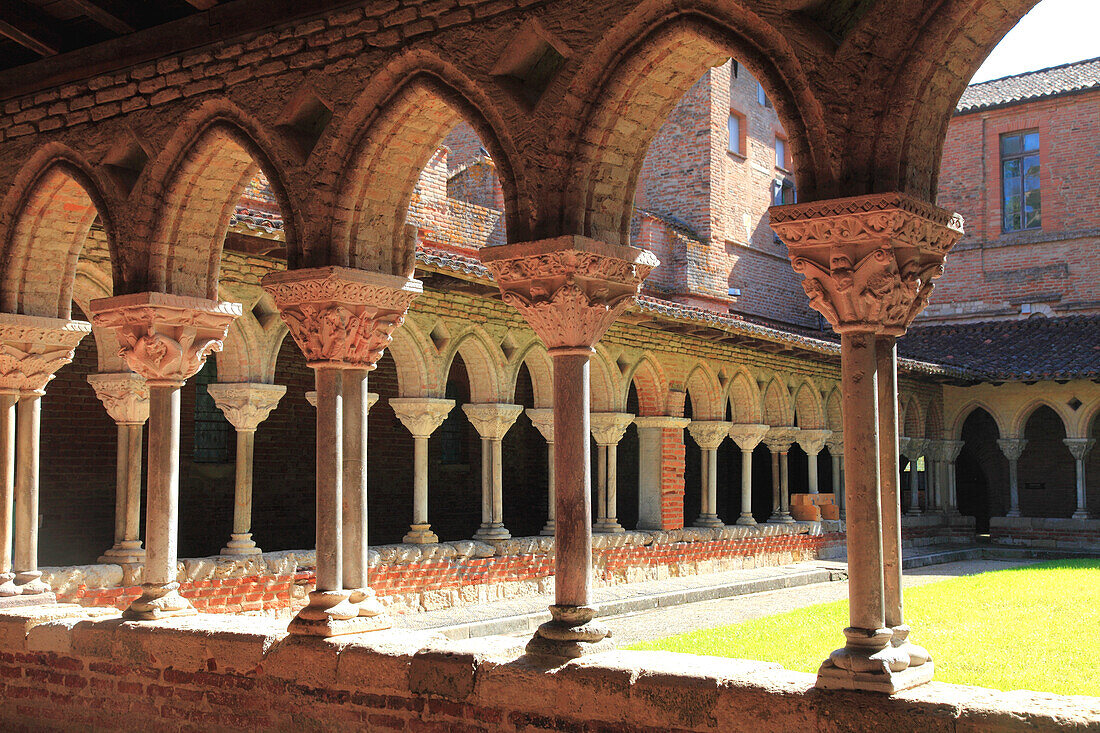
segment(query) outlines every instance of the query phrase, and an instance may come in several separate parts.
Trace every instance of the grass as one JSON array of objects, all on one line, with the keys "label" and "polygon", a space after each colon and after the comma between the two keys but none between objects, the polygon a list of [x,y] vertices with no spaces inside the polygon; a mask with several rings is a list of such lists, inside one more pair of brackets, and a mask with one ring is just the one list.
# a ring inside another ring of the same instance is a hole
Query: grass
[{"label": "grass", "polygon": [[[982,686],[1002,690],[1025,689],[1055,693],[1100,696],[1100,560],[1067,560],[1049,562],[934,582],[904,590],[906,620],[913,629],[913,640],[932,651],[938,681]],[[747,622],[691,632],[633,645],[633,649],[672,651],[777,662],[794,671],[814,672],[831,651],[843,644],[841,629],[847,625],[849,604],[847,600],[816,605]]]}]

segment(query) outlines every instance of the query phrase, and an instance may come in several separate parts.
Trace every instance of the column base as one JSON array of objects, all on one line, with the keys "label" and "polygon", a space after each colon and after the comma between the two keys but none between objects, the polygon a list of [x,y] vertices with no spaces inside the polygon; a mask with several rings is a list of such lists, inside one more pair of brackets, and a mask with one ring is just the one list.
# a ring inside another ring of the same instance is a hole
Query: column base
[{"label": "column base", "polygon": [[932,681],[934,677],[934,664],[930,662],[916,667],[910,667],[900,672],[873,673],[865,672],[855,672],[837,667],[826,661],[819,670],[815,686],[819,689],[830,690],[853,690],[879,692],[891,695]]},{"label": "column base", "polygon": [[506,529],[502,523],[492,523],[488,525],[484,524],[473,534],[473,539],[480,540],[506,540],[511,538],[510,532]]},{"label": "column base", "polygon": [[197,615],[197,612],[188,600],[181,596],[178,591],[179,583],[173,582],[165,584],[142,584],[142,596],[133,602],[122,614],[125,620],[155,620],[173,617]]},{"label": "column base", "polygon": [[15,573],[14,583],[16,587],[21,595],[32,596],[51,593],[52,589],[48,584],[41,580],[42,573],[36,570],[34,571],[24,571]]},{"label": "column base", "polygon": [[796,522],[789,512],[780,511],[774,513],[768,518],[767,523],[772,524],[790,524]]},{"label": "column base", "polygon": [[116,544],[97,559],[97,563],[104,564],[131,564],[144,562],[145,558],[145,551],[140,540],[124,540]]},{"label": "column base", "polygon": [[909,659],[909,667],[917,667],[932,661],[930,653],[924,648],[909,641],[910,627],[906,625],[900,625],[892,628],[892,634],[891,645],[896,649],[908,655]]},{"label": "column base", "polygon": [[0,598],[18,597],[21,593],[20,589],[14,584],[15,574],[10,572],[0,573]]},{"label": "column base", "polygon": [[378,600],[375,591],[371,588],[367,587],[348,591],[348,601],[358,609],[359,618],[372,618],[379,624],[385,623],[387,625],[378,628],[388,628],[392,626],[392,619],[387,615],[383,606]]},{"label": "column base", "polygon": [[616,519],[610,518],[612,519],[601,519],[593,524],[593,532],[598,533],[624,533],[625,529],[618,523]]},{"label": "column base", "polygon": [[1071,518],[1077,520],[1087,520],[1091,518],[1089,512],[1085,510],[1077,510],[1072,514]]},{"label": "column base", "polygon": [[57,603],[55,594],[51,592],[33,595],[16,595],[4,597],[0,597],[0,611],[17,608],[44,605],[54,605]]},{"label": "column base", "polygon": [[1010,518],[1017,517],[1021,517],[1021,512],[1017,509],[1013,510],[1009,510],[1005,516]]},{"label": "column base", "polygon": [[296,635],[328,637],[372,631],[390,628],[392,623],[388,615],[382,613],[375,615],[360,615],[360,608],[349,600],[352,592],[346,591],[311,591],[309,595],[309,604],[288,624],[288,632]]},{"label": "column base", "polygon": [[540,532],[540,536],[555,536],[556,532],[556,520],[548,520]]},{"label": "column base", "polygon": [[715,514],[705,514],[699,516],[693,523],[693,527],[708,528],[720,528],[725,526],[724,522]]},{"label": "column base", "polygon": [[226,547],[221,550],[220,554],[226,556],[262,554],[262,550],[256,546],[255,542],[251,538],[251,533],[238,534],[234,533],[231,538]]},{"label": "column base", "polygon": [[430,523],[414,524],[410,525],[410,531],[402,538],[402,542],[408,544],[434,544],[439,542],[438,536],[430,530]]},{"label": "column base", "polygon": [[741,515],[735,522],[736,525],[745,526],[757,526],[757,522],[752,515]]},{"label": "column base", "polygon": [[611,631],[604,625],[594,621],[598,609],[591,606],[561,606],[553,605],[549,608],[554,619],[539,626],[534,635],[525,647],[528,655],[554,658],[566,660],[613,650],[614,644],[611,639]]},{"label": "column base", "polygon": [[923,513],[921,509],[917,508],[911,508],[906,512],[906,516],[919,516]]}]

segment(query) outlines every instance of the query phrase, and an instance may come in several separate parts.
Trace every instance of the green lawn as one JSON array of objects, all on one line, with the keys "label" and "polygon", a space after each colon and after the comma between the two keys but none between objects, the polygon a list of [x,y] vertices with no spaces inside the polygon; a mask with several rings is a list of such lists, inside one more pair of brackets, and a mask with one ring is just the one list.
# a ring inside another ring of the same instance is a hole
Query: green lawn
[{"label": "green lawn", "polygon": [[[1026,689],[1056,693],[1100,696],[1100,561],[1092,560],[1055,561],[934,582],[905,590],[906,620],[914,630],[912,639],[930,650],[936,663],[936,680],[1005,690]],[[673,651],[778,662],[790,670],[814,672],[829,652],[843,644],[841,629],[848,624],[846,600],[812,606],[747,622],[688,633],[634,645],[633,649]]]}]

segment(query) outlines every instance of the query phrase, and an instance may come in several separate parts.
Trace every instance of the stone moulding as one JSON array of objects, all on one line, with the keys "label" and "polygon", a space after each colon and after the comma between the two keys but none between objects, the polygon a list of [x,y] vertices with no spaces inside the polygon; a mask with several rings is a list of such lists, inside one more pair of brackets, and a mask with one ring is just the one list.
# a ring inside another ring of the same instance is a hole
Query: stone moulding
[{"label": "stone moulding", "polygon": [[900,335],[924,308],[933,289],[932,280],[943,274],[946,255],[962,235],[962,221],[960,216],[908,195],[894,192],[769,208],[770,225],[787,246],[793,269],[804,276],[803,286],[812,305],[840,332],[857,330]]},{"label": "stone moulding", "polygon": [[5,313],[0,313],[0,390],[11,393],[24,392],[41,392],[61,367],[71,362],[77,345],[83,337],[91,331],[91,324],[83,321]]},{"label": "stone moulding", "polygon": [[589,348],[634,300],[644,279],[659,262],[650,252],[634,247],[609,244],[581,236],[571,235],[544,240],[484,248],[478,253],[500,288],[504,301],[516,307],[548,348]]},{"label": "stone moulding", "polygon": [[262,286],[273,298],[283,320],[311,367],[373,369],[392,340],[392,332],[402,324],[411,302],[423,289],[420,281],[410,278],[342,267],[331,266],[269,273],[263,278]]},{"label": "stone moulding", "polygon": [[96,326],[111,329],[116,335],[120,345],[119,356],[125,360],[130,369],[154,384],[182,383],[199,371],[209,355],[221,351],[229,326],[242,312],[241,304],[155,292],[147,292],[91,300],[92,321]]}]

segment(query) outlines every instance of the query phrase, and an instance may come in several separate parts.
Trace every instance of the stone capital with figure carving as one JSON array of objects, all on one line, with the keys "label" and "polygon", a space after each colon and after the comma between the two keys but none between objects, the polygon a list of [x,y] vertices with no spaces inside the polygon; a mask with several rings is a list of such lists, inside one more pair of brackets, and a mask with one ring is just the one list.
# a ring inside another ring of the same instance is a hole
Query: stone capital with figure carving
[{"label": "stone capital with figure carving", "polygon": [[462,409],[477,431],[480,437],[484,439],[501,440],[514,423],[523,410],[521,405],[497,403],[462,404]]},{"label": "stone capital with figure carving", "polygon": [[411,302],[423,289],[420,280],[343,267],[322,267],[268,273],[263,279],[262,286],[273,298],[283,319],[310,366],[373,370],[392,340],[392,334],[403,322]]},{"label": "stone capital with figure carving", "polygon": [[388,401],[396,416],[415,438],[428,438],[441,425],[455,405],[455,401],[450,399],[428,398],[392,398]]},{"label": "stone capital with figure carving", "polygon": [[105,373],[87,375],[87,380],[91,385],[112,419],[119,425],[140,425],[145,423],[149,416],[149,390],[145,379],[139,375],[131,372]]},{"label": "stone capital with figure carving", "polygon": [[229,422],[239,431],[255,431],[260,423],[264,421],[276,407],[286,392],[286,387],[282,385],[255,383],[214,383],[207,386],[208,393]]},{"label": "stone capital with figure carving", "polygon": [[92,300],[90,306],[93,324],[114,331],[120,345],[119,356],[123,358],[131,370],[142,376],[151,384],[180,384],[198,372],[210,354],[221,351],[229,326],[242,312],[241,304],[154,292],[146,292]]},{"label": "stone capital with figure carving", "polygon": [[694,440],[703,450],[716,450],[729,435],[731,423],[722,421],[692,421],[688,426],[688,431]]},{"label": "stone capital with figure carving", "polygon": [[771,227],[787,246],[793,269],[804,276],[803,286],[813,308],[821,313],[839,333],[857,331],[901,335],[926,305],[933,288],[932,280],[943,274],[946,255],[962,235],[962,217],[908,195],[894,192],[771,207],[769,213]]},{"label": "stone capital with figure carving", "polygon": [[11,394],[22,393],[41,393],[59,368],[72,361],[76,345],[91,329],[91,324],[81,321],[6,313],[0,313],[0,391]]},{"label": "stone capital with figure carving", "polygon": [[770,427],[764,436],[763,441],[770,451],[774,453],[783,453],[788,452],[790,448],[798,440],[798,435],[801,431],[797,427],[781,426]]},{"label": "stone capital with figure carving", "polygon": [[598,445],[617,445],[625,435],[625,431],[634,420],[635,416],[629,413],[603,412],[592,412],[590,416],[590,432]]},{"label": "stone capital with figure carving", "polygon": [[635,300],[642,282],[659,263],[654,255],[640,248],[610,244],[580,236],[561,236],[553,239],[481,248],[479,255],[501,289],[504,301],[515,306],[549,349],[590,348],[622,312]]},{"label": "stone capital with figure carving", "polygon": [[795,440],[808,456],[816,456],[823,450],[829,437],[832,435],[832,431],[823,429],[802,429],[797,434]]}]

